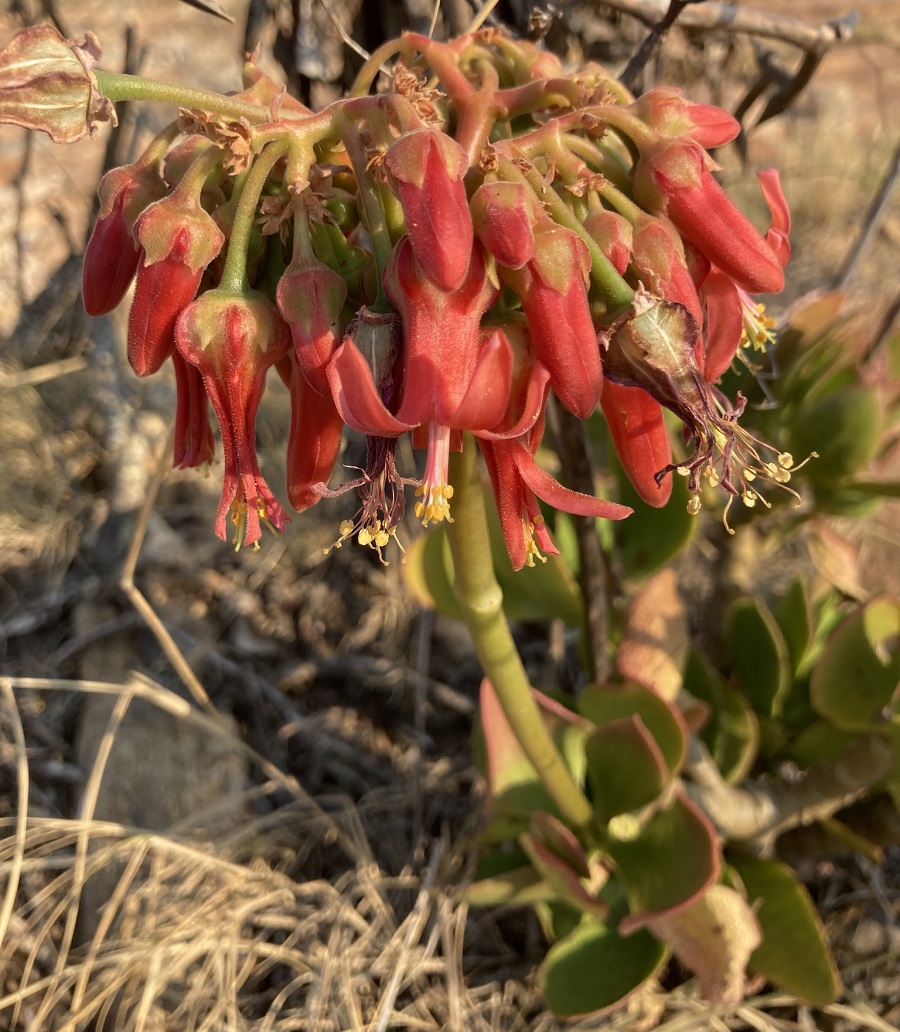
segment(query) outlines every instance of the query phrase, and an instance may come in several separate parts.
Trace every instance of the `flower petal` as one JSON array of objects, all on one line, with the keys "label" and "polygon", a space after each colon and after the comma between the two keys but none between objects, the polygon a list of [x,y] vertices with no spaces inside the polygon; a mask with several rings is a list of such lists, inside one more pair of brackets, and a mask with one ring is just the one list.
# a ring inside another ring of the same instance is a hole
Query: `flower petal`
[{"label": "flower petal", "polygon": [[411,429],[412,425],[401,421],[391,414],[382,401],[375,386],[371,371],[365,359],[353,342],[348,338],[337,349],[327,369],[328,380],[336,406],[346,424],[352,428],[367,435],[391,437],[397,436]]}]

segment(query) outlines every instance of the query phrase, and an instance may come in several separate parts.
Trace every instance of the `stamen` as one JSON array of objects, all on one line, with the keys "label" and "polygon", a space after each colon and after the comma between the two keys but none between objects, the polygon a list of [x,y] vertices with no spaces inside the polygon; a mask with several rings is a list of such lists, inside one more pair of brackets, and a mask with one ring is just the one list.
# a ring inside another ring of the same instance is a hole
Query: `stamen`
[{"label": "stamen", "polygon": [[450,449],[450,429],[430,421],[426,465],[423,481],[416,491],[416,496],[422,500],[415,503],[415,513],[425,527],[431,522],[453,522],[450,512],[449,502],[453,495],[453,488],[448,482],[449,453]]}]

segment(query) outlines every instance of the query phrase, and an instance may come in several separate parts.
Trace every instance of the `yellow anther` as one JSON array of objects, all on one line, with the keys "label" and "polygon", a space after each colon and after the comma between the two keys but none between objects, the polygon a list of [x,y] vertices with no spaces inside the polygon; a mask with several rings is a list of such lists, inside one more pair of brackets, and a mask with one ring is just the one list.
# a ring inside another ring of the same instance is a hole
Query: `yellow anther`
[{"label": "yellow anther", "polygon": [[751,468],[745,468],[743,471],[742,476],[745,481],[750,482],[756,479],[757,474],[756,471]]},{"label": "yellow anther", "polygon": [[785,469],[789,469],[793,466],[794,460],[792,454],[788,452],[782,452],[777,455],[779,464]]},{"label": "yellow anther", "polygon": [[720,477],[716,468],[712,466],[707,466],[704,470],[703,474],[710,487],[714,488],[718,486],[720,482]]},{"label": "yellow anther", "polygon": [[699,496],[695,495],[689,499],[687,506],[687,512],[691,515],[697,515],[701,508],[701,502]]},{"label": "yellow anther", "polygon": [[677,466],[675,471],[681,476],[688,476],[690,472],[689,467],[682,465]]},{"label": "yellow anther", "polygon": [[742,495],[742,501],[745,506],[752,509],[754,507],[759,496],[753,490],[746,490]]}]

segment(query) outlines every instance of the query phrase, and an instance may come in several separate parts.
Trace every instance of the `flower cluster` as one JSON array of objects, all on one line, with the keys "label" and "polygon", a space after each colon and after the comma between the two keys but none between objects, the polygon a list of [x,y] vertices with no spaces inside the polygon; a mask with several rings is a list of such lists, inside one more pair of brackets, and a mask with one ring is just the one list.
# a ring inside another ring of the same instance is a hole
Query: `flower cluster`
[{"label": "flower cluster", "polygon": [[[253,423],[272,367],[291,393],[287,496],[300,511],[326,494],[345,425],[367,436],[367,462],[350,486],[361,494],[358,515],[341,526],[340,541],[352,536],[382,553],[403,517],[407,484],[395,465],[396,441],[407,432],[426,455],[414,510],[425,525],[454,519],[449,457],[469,432],[484,455],[511,561],[516,569],[556,550],[541,515],[540,500],[569,513],[618,519],[630,513],[624,506],[566,489],[536,463],[549,395],[582,420],[601,406],[626,471],[647,503],[664,505],[675,468],[688,475],[695,512],[704,481],[752,505],[761,479],[782,486],[790,478],[791,456],[769,455],[737,425],[743,401],[729,403],[714,385],[743,345],[764,346],[772,325],[749,295],[782,289],[790,218],[774,171],[760,176],[772,223],[762,236],[724,194],[708,151],[733,139],[739,127],[727,113],[663,86],[635,99],[599,65],[568,73],[553,55],[494,30],[481,30],[444,44],[410,32],[382,48],[364,67],[350,95],[313,114],[247,62],[242,92],[229,96],[191,94],[190,104],[133,164],[109,172],[100,185],[101,210],[84,261],[84,303],[90,315],[102,315],[120,303],[134,281],[127,354],[137,375],[151,375],[171,359],[177,384],[175,464],[183,468],[210,463],[214,453],[209,402],[221,428],[225,468],[216,531],[225,539],[231,521],[237,546],[258,542],[262,522],[282,531],[288,518],[259,471]],[[662,408],[680,416],[693,451],[674,462]],[[70,56],[67,66],[83,68],[85,105],[110,82]],[[393,60],[393,76],[382,92],[370,93],[379,68]],[[0,80],[0,117],[23,124],[18,105],[5,102]],[[63,104],[70,137],[71,103]],[[20,36],[13,55],[29,49]]]}]

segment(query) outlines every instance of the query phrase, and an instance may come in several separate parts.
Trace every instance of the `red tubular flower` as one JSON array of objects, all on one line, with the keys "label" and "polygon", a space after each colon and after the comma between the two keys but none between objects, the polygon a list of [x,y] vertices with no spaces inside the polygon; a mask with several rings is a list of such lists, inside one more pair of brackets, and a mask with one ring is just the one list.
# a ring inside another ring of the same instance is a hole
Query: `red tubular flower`
[{"label": "red tubular flower", "polygon": [[550,383],[563,405],[579,418],[587,418],[597,405],[603,386],[603,372],[587,297],[587,284],[590,262],[586,244],[572,231],[548,221],[535,231],[535,254],[520,270],[501,270],[503,280],[518,293],[530,325],[538,358],[550,373]]},{"label": "red tubular flower", "polygon": [[330,394],[322,395],[312,388],[298,363],[289,356],[278,363],[278,371],[289,388],[291,397],[291,417],[287,453],[287,493],[290,504],[299,513],[319,501],[322,496],[314,487],[329,480],[339,452],[344,424]]},{"label": "red tubular flower", "polygon": [[780,248],[780,241],[764,239],[731,201],[710,170],[710,159],[701,146],[690,139],[680,138],[673,140],[662,140],[654,147],[644,147],[634,174],[634,195],[638,203],[652,211],[667,214],[683,237],[745,290],[752,292],[779,292],[784,286],[783,265],[775,248]]},{"label": "red tubular flower", "polygon": [[327,372],[336,403],[348,425],[370,436],[395,437],[411,429],[419,429],[418,441],[427,442],[428,457],[416,513],[427,523],[448,518],[452,487],[447,483],[450,448],[458,446],[458,430],[490,430],[500,424],[507,409],[514,358],[508,340],[497,333],[482,341],[479,329],[482,316],[498,292],[488,282],[481,245],[475,242],[465,281],[457,291],[443,291],[427,278],[417,262],[407,237],[398,244],[383,276],[386,290],[402,316],[404,347],[397,371],[400,403],[393,407],[376,385],[378,371],[372,358],[364,356],[350,335],[336,352]]},{"label": "red tubular flower", "polygon": [[428,279],[443,290],[453,291],[463,285],[472,251],[473,229],[464,182],[468,164],[464,151],[451,137],[436,129],[419,129],[404,133],[388,150],[384,159],[384,166],[403,209],[410,243],[413,252]]},{"label": "red tubular flower", "polygon": [[189,174],[171,194],[146,208],[136,223],[135,232],[146,256],[138,270],[134,297],[128,323],[128,359],[137,376],[145,376],[156,372],[175,347],[175,326],[179,315],[195,297],[205,270],[220,252],[225,238],[213,219],[200,205],[199,196],[202,180],[198,183]]},{"label": "red tubular flower", "polygon": [[263,295],[253,292],[237,295],[214,290],[205,293],[185,309],[177,321],[176,336],[178,349],[187,362],[199,369],[222,431],[224,458],[223,491],[217,515],[216,532],[223,541],[227,538],[226,519],[228,515],[235,527],[234,541],[236,546],[255,544],[261,536],[260,519],[282,533],[288,517],[269,489],[260,471],[256,454],[254,428],[267,370],[285,356],[290,348],[290,333],[273,304]]},{"label": "red tubular flower", "polygon": [[179,469],[193,468],[212,463],[215,453],[215,440],[209,417],[208,401],[201,374],[197,368],[187,363],[183,356],[176,350],[172,356],[176,379],[176,410],[173,465]]},{"label": "red tubular flower", "polygon": [[[731,277],[713,265],[702,279],[699,293],[706,312],[705,342],[702,366],[704,378],[709,382],[714,382],[728,369],[740,345],[763,350],[773,337],[774,323],[765,313],[765,306],[752,300],[747,293]],[[765,240],[783,269],[790,257],[791,251],[788,235],[790,228],[790,214],[782,191],[777,170],[771,169],[759,172],[758,177],[771,214],[771,221]]]},{"label": "red tubular flower", "polygon": [[559,510],[578,515],[617,519],[630,515],[633,510],[629,507],[599,499],[565,488],[538,466],[534,459],[542,429],[539,425],[529,433],[509,440],[487,440],[480,438],[479,443],[490,474],[495,500],[510,560],[515,570],[534,565],[536,560],[545,562],[545,554],[558,554],[541,513],[538,498],[543,500]]},{"label": "red tubular flower", "polygon": [[658,480],[656,474],[670,466],[672,459],[671,446],[660,403],[639,387],[624,386],[613,381],[607,381],[600,402],[619,458],[628,477],[642,499],[653,507],[661,507],[667,503],[671,495],[671,479]]},{"label": "red tubular flower", "polygon": [[534,256],[535,240],[529,198],[530,191],[523,183],[501,182],[484,182],[474,193],[470,205],[475,232],[482,244],[500,265],[513,269],[519,269]]},{"label": "red tubular flower", "polygon": [[338,344],[337,325],[347,294],[347,286],[342,276],[327,265],[312,258],[296,258],[291,262],[279,281],[276,291],[276,300],[280,313],[289,326],[298,362],[308,382],[318,394],[331,396],[325,370]]}]

